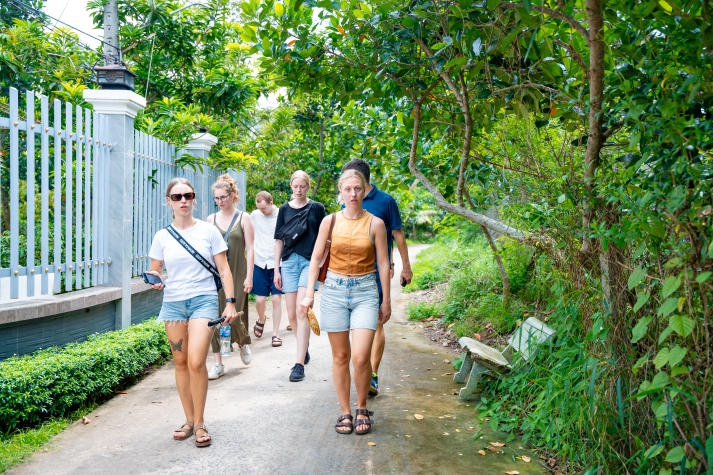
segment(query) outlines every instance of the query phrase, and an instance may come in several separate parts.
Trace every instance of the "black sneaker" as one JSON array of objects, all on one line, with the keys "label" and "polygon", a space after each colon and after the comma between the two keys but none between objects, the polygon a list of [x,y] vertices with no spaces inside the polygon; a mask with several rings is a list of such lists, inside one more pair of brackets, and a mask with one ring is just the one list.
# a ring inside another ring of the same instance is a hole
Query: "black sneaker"
[{"label": "black sneaker", "polygon": [[309,351],[307,350],[305,355],[304,362],[305,365],[308,364],[311,358],[310,357]]},{"label": "black sneaker", "polygon": [[292,368],[291,373],[289,379],[292,382],[298,382],[303,380],[305,376],[304,373],[304,367],[302,364],[296,363]]}]

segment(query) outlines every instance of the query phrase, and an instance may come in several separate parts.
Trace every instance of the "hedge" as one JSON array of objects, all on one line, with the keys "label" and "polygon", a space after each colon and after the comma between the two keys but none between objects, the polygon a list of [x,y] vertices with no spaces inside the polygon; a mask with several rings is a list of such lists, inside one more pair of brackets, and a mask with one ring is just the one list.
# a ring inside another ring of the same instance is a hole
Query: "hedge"
[{"label": "hedge", "polygon": [[162,323],[152,319],[125,329],[92,335],[84,342],[43,349],[28,355],[8,358],[0,363],[0,431],[7,433],[16,429],[35,426],[52,417],[64,417],[85,403],[104,399],[128,382],[142,375],[148,366],[166,361],[171,354]]}]

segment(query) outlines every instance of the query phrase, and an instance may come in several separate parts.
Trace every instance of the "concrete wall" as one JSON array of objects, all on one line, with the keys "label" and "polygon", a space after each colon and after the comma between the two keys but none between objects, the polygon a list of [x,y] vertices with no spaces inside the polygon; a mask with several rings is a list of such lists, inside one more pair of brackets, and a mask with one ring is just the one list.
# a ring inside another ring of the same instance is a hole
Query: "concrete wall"
[{"label": "concrete wall", "polygon": [[[16,355],[26,354],[50,346],[60,346],[71,342],[84,341],[88,335],[110,331],[116,329],[116,306],[122,294],[120,287],[97,287],[59,295],[27,299],[0,305],[0,360]],[[131,283],[131,323],[135,324],[157,315],[161,307],[162,293],[149,289],[141,279],[133,279]]]}]

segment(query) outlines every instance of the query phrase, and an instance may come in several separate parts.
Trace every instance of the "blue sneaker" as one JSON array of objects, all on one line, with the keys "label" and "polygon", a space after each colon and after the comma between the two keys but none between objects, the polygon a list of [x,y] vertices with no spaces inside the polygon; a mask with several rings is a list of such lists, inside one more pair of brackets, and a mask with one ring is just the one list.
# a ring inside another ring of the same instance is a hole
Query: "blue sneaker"
[{"label": "blue sneaker", "polygon": [[372,373],[371,381],[370,383],[369,394],[370,396],[374,396],[378,395],[379,392],[378,387],[378,376],[376,373]]},{"label": "blue sneaker", "polygon": [[304,367],[302,364],[296,363],[293,367],[291,371],[291,373],[289,379],[292,382],[298,382],[303,380],[305,376],[304,371]]}]

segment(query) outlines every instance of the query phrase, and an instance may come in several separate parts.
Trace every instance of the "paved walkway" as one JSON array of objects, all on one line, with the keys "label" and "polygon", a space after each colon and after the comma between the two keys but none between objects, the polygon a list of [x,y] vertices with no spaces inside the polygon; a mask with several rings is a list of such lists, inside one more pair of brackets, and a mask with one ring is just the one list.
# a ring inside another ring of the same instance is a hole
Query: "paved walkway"
[{"label": "paved walkway", "polygon": [[[406,322],[405,311],[408,295],[401,295],[397,279],[393,279],[394,316],[387,326],[387,345],[380,378],[382,385],[381,394],[369,402],[369,409],[375,411],[375,424],[371,433],[364,436],[336,434],[334,427],[339,410],[331,379],[331,355],[327,335],[311,337],[310,352],[313,360],[306,366],[306,379],[293,384],[287,379],[294,361],[295,341],[291,333],[283,332],[283,347],[270,347],[271,324],[269,320],[262,339],[253,338],[253,362],[248,366],[243,365],[238,354],[226,359],[226,376],[210,382],[205,419],[214,443],[208,448],[195,448],[192,439],[181,442],[172,440],[172,431],[184,419],[174,384],[173,365],[169,363],[88,415],[90,424],[76,423],[54,439],[46,450],[10,470],[9,474],[168,474],[332,474],[406,474],[502,473],[507,470],[517,470],[521,473],[547,473],[535,463],[536,457],[514,443],[509,443],[504,454],[481,456],[477,452],[489,443],[484,440],[472,440],[477,429],[472,406],[460,402],[456,395],[458,386],[452,382],[452,352],[427,341],[418,325]],[[512,457],[528,453],[534,462],[527,464]],[[250,311],[251,325],[257,317],[253,306]]]}]

